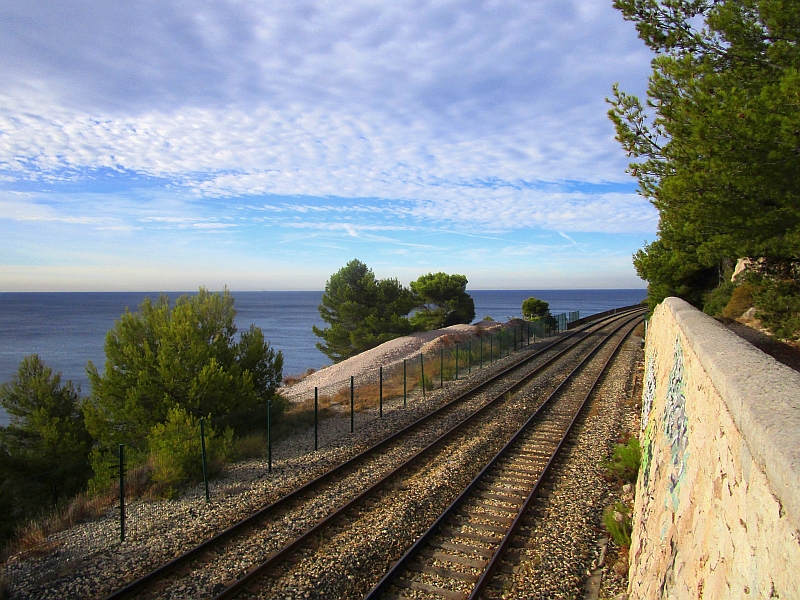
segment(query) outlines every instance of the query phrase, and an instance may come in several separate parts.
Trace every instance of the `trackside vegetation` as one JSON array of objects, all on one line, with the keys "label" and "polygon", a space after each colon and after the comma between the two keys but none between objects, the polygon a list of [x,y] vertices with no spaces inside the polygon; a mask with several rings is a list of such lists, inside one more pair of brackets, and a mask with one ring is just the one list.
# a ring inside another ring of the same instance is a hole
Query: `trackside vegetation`
[{"label": "trackside vegetation", "polygon": [[324,341],[317,343],[318,349],[336,363],[388,341],[415,331],[426,331],[463,323],[470,323],[475,317],[474,300],[466,293],[467,279],[464,275],[450,275],[442,272],[426,274],[411,282],[410,289],[400,284],[397,279],[378,280],[370,268],[358,259],[354,259],[330,277],[326,284],[319,310],[321,318],[329,325],[323,328],[313,327],[314,333]]},{"label": "trackside vegetation", "polygon": [[241,452],[233,436],[250,434],[253,422],[263,423],[268,402],[273,417],[279,417],[285,404],[275,391],[282,380],[283,356],[272,349],[259,328],[253,326],[239,334],[234,324],[234,299],[227,290],[213,294],[202,287],[196,295],[180,297],[172,306],[164,294],[154,302],[146,298],[137,312],[126,311],[107,335],[105,344],[106,364],[102,373],[90,361],[87,367],[92,395],[82,399],[78,388],[45,365],[36,354],[25,358],[11,381],[0,386],[0,403],[12,419],[9,426],[0,428],[0,547],[25,520],[66,507],[79,493],[105,494],[114,479],[118,445],[125,445],[127,469],[137,479],[149,483],[158,495],[171,497],[182,484],[197,481],[201,457],[200,418],[205,420],[205,442],[210,473]]},{"label": "trackside vegetation", "polygon": [[[639,193],[650,200],[660,214],[657,238],[633,255],[638,274],[649,282],[648,300],[651,307],[670,295],[678,296],[714,315],[740,313],[746,295],[760,320],[779,336],[796,339],[800,333],[800,16],[796,3],[772,0],[615,0],[614,6],[635,25],[640,38],[655,54],[645,103],[614,86],[609,115],[616,128],[618,142],[633,159],[628,171],[638,180]],[[746,282],[749,292],[736,296],[736,307],[729,306],[735,289]],[[731,281],[735,266],[747,264],[744,274]]]}]

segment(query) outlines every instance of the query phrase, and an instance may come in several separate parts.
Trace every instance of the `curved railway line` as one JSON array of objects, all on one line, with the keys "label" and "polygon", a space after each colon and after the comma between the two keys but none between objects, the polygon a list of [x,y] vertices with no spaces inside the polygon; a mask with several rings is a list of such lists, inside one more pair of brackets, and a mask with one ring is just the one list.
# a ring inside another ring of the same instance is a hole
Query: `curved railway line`
[{"label": "curved railway line", "polygon": [[642,318],[642,310],[632,310],[575,329],[533,352],[520,354],[520,359],[492,378],[467,390],[443,406],[313,480],[110,595],[106,599],[172,597],[308,597],[308,588],[320,597],[400,596],[461,598],[478,597],[489,584],[546,473],[582,407],[626,336]]},{"label": "curved railway line", "polygon": [[550,469],[584,407],[625,339],[638,322],[623,327],[623,333],[600,360],[593,365],[589,362],[605,345],[600,343],[548,397],[511,439],[480,472],[460,495],[392,568],[366,597],[371,600],[386,596],[385,591],[395,588],[392,597],[402,597],[402,590],[415,590],[437,597],[458,600],[483,598],[492,578],[511,548],[511,544]]}]

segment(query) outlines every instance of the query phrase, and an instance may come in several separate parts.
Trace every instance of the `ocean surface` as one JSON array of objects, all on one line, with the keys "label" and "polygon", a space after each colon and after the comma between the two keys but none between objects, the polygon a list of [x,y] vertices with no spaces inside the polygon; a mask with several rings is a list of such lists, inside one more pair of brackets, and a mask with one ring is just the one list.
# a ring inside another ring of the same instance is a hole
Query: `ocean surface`
[{"label": "ocean surface", "polygon": [[[21,293],[0,293],[0,382],[8,382],[25,356],[37,353],[50,368],[62,374],[62,381],[69,379],[81,386],[82,395],[88,395],[90,391],[85,369],[89,359],[102,371],[105,363],[104,346],[106,334],[127,308],[134,312],[145,297],[158,298],[158,293],[129,292]],[[232,292],[237,312],[236,323],[239,330],[246,330],[252,323],[261,328],[272,347],[282,352],[284,357],[284,374],[299,374],[310,368],[317,369],[331,362],[314,346],[319,339],[312,332],[311,325],[324,326],[317,310],[322,292]],[[521,316],[521,303],[530,296],[534,296],[550,303],[550,309],[553,314],[576,311],[585,316],[640,302],[647,293],[641,289],[613,289],[604,290],[468,290],[476,304],[476,321],[490,315],[494,320],[502,321]],[[0,407],[0,426],[8,423],[7,416]],[[176,292],[166,294],[173,300],[184,293]]]}]

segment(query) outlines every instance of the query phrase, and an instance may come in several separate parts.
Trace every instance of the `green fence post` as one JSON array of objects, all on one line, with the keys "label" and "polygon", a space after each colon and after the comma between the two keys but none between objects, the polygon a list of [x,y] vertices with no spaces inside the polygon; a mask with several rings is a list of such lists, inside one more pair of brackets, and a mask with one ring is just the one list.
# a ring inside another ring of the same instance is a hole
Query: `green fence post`
[{"label": "green fence post", "polygon": [[201,417],[199,421],[200,423],[201,446],[202,466],[206,502],[210,502],[207,465],[207,459],[204,426],[204,418]]},{"label": "green fence post", "polygon": [[514,326],[513,329],[513,349],[515,353],[517,350],[517,343],[516,326]]},{"label": "green fence post", "polygon": [[350,432],[353,433],[354,431],[354,376],[350,376],[350,403],[351,421]]},{"label": "green fence post", "polygon": [[490,361],[490,365],[493,361],[493,336],[494,335],[490,334]]},{"label": "green fence post", "polygon": [[458,363],[459,347],[457,343],[455,346],[455,374],[454,379],[458,381]]},{"label": "green fence post", "polygon": [[120,541],[124,543],[125,535],[125,474],[124,451],[124,444],[118,444],[119,476],[119,487],[120,509]]},{"label": "green fence post", "polygon": [[479,353],[479,369],[482,369],[483,355],[483,336],[479,337],[480,348]]},{"label": "green fence post", "polygon": [[271,399],[272,398],[268,399],[267,414],[267,438],[268,446],[268,472],[271,473],[272,469],[272,451],[271,428]]},{"label": "green fence post", "polygon": [[471,374],[471,356],[472,358],[471,349],[471,340],[469,340],[468,343],[468,374]]},{"label": "green fence post", "polygon": [[319,388],[315,387],[314,402],[314,450],[317,451],[318,449],[318,389]]},{"label": "green fence post", "polygon": [[443,346],[440,350],[440,389],[444,388],[443,387],[443,376],[444,370],[443,366],[444,362],[444,350]]},{"label": "green fence post", "polygon": [[420,354],[421,374],[421,379],[423,396],[423,400],[425,400],[426,396],[425,384],[424,367],[424,356],[421,352]]},{"label": "green fence post", "polygon": [[407,359],[403,359],[403,406],[406,407],[407,405]]},{"label": "green fence post", "polygon": [[381,365],[379,368],[379,417],[382,418],[383,412],[383,385],[382,387],[383,381],[383,375],[382,377],[383,370]]}]

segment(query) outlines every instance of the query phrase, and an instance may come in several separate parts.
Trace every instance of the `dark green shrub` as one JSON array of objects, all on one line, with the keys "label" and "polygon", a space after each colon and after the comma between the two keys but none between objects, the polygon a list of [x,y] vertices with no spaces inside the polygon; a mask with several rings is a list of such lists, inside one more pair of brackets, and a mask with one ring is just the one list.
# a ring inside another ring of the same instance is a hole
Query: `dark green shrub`
[{"label": "dark green shrub", "polygon": [[603,466],[611,476],[630,482],[635,482],[638,475],[639,466],[641,462],[641,449],[639,441],[636,437],[632,437],[626,444],[616,444],[611,457],[610,461],[603,463]]},{"label": "dark green shrub", "polygon": [[268,411],[273,427],[282,419],[287,407],[287,400],[276,393],[271,400],[271,406],[264,402],[251,407],[240,409],[214,419],[214,424],[217,429],[223,429],[232,428],[236,436],[244,436],[258,432],[265,432],[267,428]]},{"label": "dark green shrub", "polygon": [[800,282],[793,280],[786,280],[780,281],[764,278],[762,284],[754,288],[753,297],[757,311],[756,316],[761,320],[762,324],[773,332],[779,338],[796,340],[800,335]]},{"label": "dark green shrub", "polygon": [[424,390],[429,391],[434,389],[434,384],[433,379],[429,376],[425,374],[424,381],[420,376],[420,380],[418,382],[420,389],[423,389],[423,383],[424,385]]},{"label": "dark green shrub", "polygon": [[714,317],[722,316],[723,312],[730,300],[735,287],[733,283],[726,279],[723,283],[704,297],[703,306],[703,312]]},{"label": "dark green shrub", "polygon": [[[169,410],[166,422],[155,425],[151,430],[148,440],[149,455],[153,470],[152,480],[163,492],[166,497],[175,496],[177,485],[202,481],[202,456],[199,420],[180,407],[175,407]],[[219,471],[233,448],[233,430],[229,428],[219,435],[207,418],[205,426],[205,435],[209,472],[213,474]]]}]

